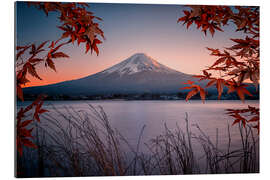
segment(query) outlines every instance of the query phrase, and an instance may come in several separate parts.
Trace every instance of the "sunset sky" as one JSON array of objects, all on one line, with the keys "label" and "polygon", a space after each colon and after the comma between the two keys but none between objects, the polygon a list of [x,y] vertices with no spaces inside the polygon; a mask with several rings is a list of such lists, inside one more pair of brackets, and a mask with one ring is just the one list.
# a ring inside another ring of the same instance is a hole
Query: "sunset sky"
[{"label": "sunset sky", "polygon": [[[161,63],[169,67],[182,72],[192,74],[200,74],[200,70],[206,66],[212,64],[214,59],[210,57],[205,47],[221,48],[226,47],[232,44],[229,38],[243,37],[243,34],[239,32],[234,32],[235,27],[231,26],[226,26],[223,32],[217,32],[213,39],[211,35],[206,36],[193,25],[188,30],[181,24],[177,24],[177,19],[183,15],[183,9],[189,8],[179,5],[146,5],[124,4],[103,4],[91,3],[88,10],[104,20],[99,24],[104,33],[106,39],[99,47],[100,53],[99,57],[94,53],[85,54],[85,47],[71,44],[62,48],[62,51],[71,57],[67,59],[59,59],[55,60],[57,72],[47,68],[42,64],[37,67],[37,71],[43,79],[42,81],[28,77],[32,81],[26,85],[29,86],[44,85],[69,80],[76,79],[96,73],[122,61],[129,57],[135,53],[141,52],[145,53]],[[56,27],[60,25],[57,13],[50,13],[47,18],[45,13],[33,7],[28,7],[25,3],[17,2],[16,7],[16,33],[17,45],[26,45],[34,42],[38,44],[46,40],[57,40],[63,32]]]}]

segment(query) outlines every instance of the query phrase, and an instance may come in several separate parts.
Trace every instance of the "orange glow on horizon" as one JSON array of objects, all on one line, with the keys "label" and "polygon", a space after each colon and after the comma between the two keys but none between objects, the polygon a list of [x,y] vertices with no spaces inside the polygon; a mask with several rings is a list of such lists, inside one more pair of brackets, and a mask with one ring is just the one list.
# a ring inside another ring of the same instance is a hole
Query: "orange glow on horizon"
[{"label": "orange glow on horizon", "polygon": [[[71,57],[68,59],[59,60],[55,61],[55,64],[57,72],[55,72],[49,68],[45,68],[44,65],[38,65],[37,71],[40,76],[43,79],[41,80],[34,78],[29,74],[27,78],[31,81],[24,86],[25,87],[40,86],[58,83],[65,81],[74,80],[82,78],[102,71],[110,67],[123,61],[138,52],[144,52],[146,51],[141,50],[126,52],[123,56],[120,51],[113,59],[111,55],[97,56],[93,54],[83,54],[80,56],[72,56],[72,53],[69,54]],[[193,75],[197,74],[201,74],[201,70],[205,68],[206,65],[211,65],[211,62],[213,62],[213,58],[210,56],[206,50],[202,51],[195,51],[192,53],[188,51],[182,52],[181,53],[177,52],[178,47],[176,45],[175,49],[172,49],[169,54],[158,51],[159,47],[156,47],[153,45],[155,51],[150,51],[145,53],[151,57],[158,62],[173,69],[184,73]]]}]

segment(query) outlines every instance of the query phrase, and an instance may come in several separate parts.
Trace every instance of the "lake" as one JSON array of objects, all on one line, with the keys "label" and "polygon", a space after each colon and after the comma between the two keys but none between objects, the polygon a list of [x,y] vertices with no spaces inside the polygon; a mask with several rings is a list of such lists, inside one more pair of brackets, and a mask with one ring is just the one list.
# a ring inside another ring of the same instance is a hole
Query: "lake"
[{"label": "lake", "polygon": [[[196,134],[197,130],[192,124],[198,124],[205,134],[208,135],[215,143],[217,128],[218,130],[219,147],[226,146],[228,139],[227,126],[233,124],[233,119],[227,115],[225,109],[232,108],[245,108],[249,105],[259,107],[259,100],[251,100],[244,103],[235,100],[225,101],[207,100],[204,105],[201,101],[193,100],[188,102],[182,101],[164,101],[166,100],[158,101],[138,101],[106,100],[104,101],[100,100],[98,101],[46,101],[42,107],[52,112],[52,104],[59,110],[65,113],[64,107],[72,107],[78,111],[83,111],[89,109],[88,103],[94,106],[102,106],[107,115],[112,127],[118,129],[125,138],[134,146],[135,146],[138,140],[140,131],[145,124],[146,126],[143,135],[143,142],[147,142],[152,138],[161,134],[164,130],[165,122],[169,129],[173,130],[176,128],[176,124],[185,131],[185,117],[187,113],[192,132]],[[232,146],[238,146],[240,139],[238,127],[237,125],[233,126],[230,126],[232,139]],[[18,103],[18,107],[29,105],[31,102]]]},{"label": "lake", "polygon": [[[259,165],[258,156],[259,143],[257,142],[254,149],[247,150],[255,154],[250,156],[251,158],[256,157],[252,163],[248,163],[253,167],[247,171],[243,169],[243,163],[245,159],[243,155],[244,150],[238,125],[231,126],[234,120],[226,114],[226,109],[238,108],[247,108],[248,105],[259,107],[259,100],[250,100],[243,103],[240,101],[229,101],[225,100],[221,101],[211,100],[206,101],[204,105],[200,100],[194,100],[187,102],[181,100],[143,101],[105,100],[97,101],[44,101],[43,108],[51,111],[41,115],[41,124],[52,136],[48,136],[49,139],[58,137],[60,145],[70,150],[70,143],[81,143],[80,149],[82,154],[81,161],[85,160],[86,163],[90,161],[89,157],[83,157],[84,151],[89,145],[96,148],[95,141],[84,141],[84,136],[91,139],[91,135],[81,134],[77,137],[78,131],[87,132],[76,128],[71,130],[68,122],[75,116],[75,121],[84,122],[84,118],[78,117],[91,117],[87,124],[95,124],[94,128],[90,128],[86,131],[91,134],[93,129],[101,129],[98,133],[105,145],[107,136],[100,136],[103,132],[102,123],[94,120],[93,113],[90,109],[89,104],[98,109],[99,106],[103,108],[113,129],[117,129],[126,140],[121,142],[119,147],[126,154],[127,160],[131,162],[136,155],[131,151],[130,147],[135,150],[139,141],[140,133],[143,127],[145,126],[141,139],[138,151],[145,157],[152,157],[150,161],[160,162],[167,166],[167,161],[161,159],[157,161],[154,157],[155,151],[149,147],[154,147],[150,140],[164,134],[168,137],[165,130],[165,124],[168,129],[175,134],[177,134],[177,128],[181,129],[185,138],[187,138],[186,127],[186,114],[188,117],[188,122],[191,133],[191,139],[192,149],[197,165],[193,167],[192,173],[213,173],[244,172],[258,172]],[[226,159],[222,159],[224,154],[234,152],[233,156],[230,157],[230,163],[237,162],[228,169],[224,167],[216,171],[209,168],[206,154],[202,144],[206,141],[199,141],[199,137],[208,137],[213,144],[213,146],[206,142],[208,148],[213,148],[210,153],[211,162],[215,162],[215,152],[217,146],[218,157],[223,161],[219,164],[226,163]],[[31,174],[33,168],[37,167],[37,154],[33,155],[32,149],[23,156],[27,159],[29,172]],[[56,126],[49,121],[48,116],[52,121],[56,121],[65,127],[56,132],[53,130]],[[162,172],[150,163],[151,169],[150,174],[166,174],[166,172]],[[17,108],[24,107],[30,104],[30,101],[26,101],[17,103]],[[62,150],[59,155],[54,156],[60,158],[60,161],[67,160],[70,153],[62,157]],[[128,175],[140,174],[142,171],[134,173],[132,170],[125,173]],[[258,139],[257,131],[253,128],[254,139]],[[247,146],[254,145],[252,139],[248,142]],[[174,153],[175,163],[180,158]],[[231,139],[228,138],[228,126],[230,129],[230,135]],[[186,145],[179,141],[180,148]],[[199,125],[202,132],[198,130],[195,124]],[[166,155],[166,148],[161,151]],[[98,152],[102,158],[104,153]],[[79,126],[84,128],[88,129],[88,126]],[[64,134],[69,133],[73,134],[72,136]],[[179,139],[179,134],[174,137]],[[183,173],[180,169],[177,173]],[[92,175],[100,174],[95,172]],[[142,166],[137,169],[142,170]],[[65,164],[68,167],[70,163]],[[31,166],[29,162],[33,162]],[[65,139],[71,137],[71,139]],[[199,167],[196,171],[197,166]],[[45,162],[50,163],[50,161]]]}]

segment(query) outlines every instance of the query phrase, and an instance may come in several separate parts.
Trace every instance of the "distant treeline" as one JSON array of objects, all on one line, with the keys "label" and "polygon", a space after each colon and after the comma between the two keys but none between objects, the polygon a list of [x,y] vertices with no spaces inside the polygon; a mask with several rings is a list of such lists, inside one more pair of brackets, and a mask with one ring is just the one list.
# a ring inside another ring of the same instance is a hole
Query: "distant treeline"
[{"label": "distant treeline", "polygon": [[[115,100],[119,99],[124,100],[183,100],[185,99],[188,92],[181,92],[177,93],[165,93],[167,94],[159,93],[153,93],[131,94],[106,94],[84,95],[67,95],[63,94],[57,95],[47,95],[49,96],[45,99],[48,100]],[[238,94],[234,93],[227,94],[225,90],[221,96],[221,100],[239,100]],[[207,92],[206,100],[217,100],[218,96],[216,92]],[[259,91],[255,92],[252,92],[253,96],[246,96],[247,101],[248,100],[258,100],[259,98]],[[25,100],[35,100],[37,97],[37,95],[33,95],[25,94]],[[199,100],[200,98],[199,94],[198,94],[194,96],[193,95],[192,100]]]}]

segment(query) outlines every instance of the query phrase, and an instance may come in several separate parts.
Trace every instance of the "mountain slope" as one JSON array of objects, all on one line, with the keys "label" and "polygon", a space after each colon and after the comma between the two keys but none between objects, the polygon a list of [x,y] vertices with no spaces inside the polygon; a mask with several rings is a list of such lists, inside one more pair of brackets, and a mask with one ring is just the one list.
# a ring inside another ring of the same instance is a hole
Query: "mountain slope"
[{"label": "mountain slope", "polygon": [[137,53],[123,61],[101,72],[80,79],[53,84],[52,85],[24,88],[24,94],[36,94],[45,93],[49,95],[89,95],[112,94],[156,93],[175,93],[179,92],[179,88],[184,86],[182,83],[188,80],[193,80],[192,76],[190,75],[179,72],[159,63],[155,60],[148,56],[142,53]]},{"label": "mountain slope", "polygon": [[178,72],[165,66],[157,62],[157,61],[143,53],[136,53],[138,54],[134,54],[134,55],[118,64],[115,65],[110,68],[101,72],[102,73],[109,74],[113,72],[119,73],[120,76],[125,75],[129,75],[144,71],[158,72],[163,73],[176,73]]}]

